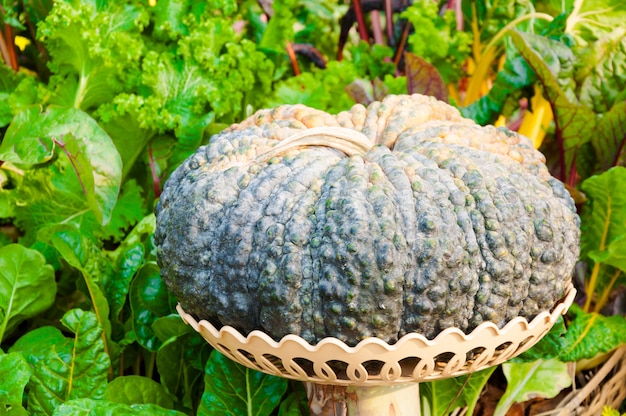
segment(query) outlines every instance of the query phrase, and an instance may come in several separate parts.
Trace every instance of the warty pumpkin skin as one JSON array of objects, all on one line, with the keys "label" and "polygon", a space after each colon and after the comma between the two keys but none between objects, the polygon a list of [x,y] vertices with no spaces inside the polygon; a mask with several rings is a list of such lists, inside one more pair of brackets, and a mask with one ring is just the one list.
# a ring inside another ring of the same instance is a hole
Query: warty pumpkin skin
[{"label": "warty pumpkin skin", "polygon": [[579,221],[572,199],[559,181],[551,177],[540,154],[527,138],[502,128],[482,127],[462,117],[455,108],[427,96],[390,96],[367,107],[360,105],[335,116],[297,104],[261,111],[216,135],[178,168],[167,181],[156,209],[157,219],[156,242],[163,280],[185,310],[218,326],[230,325],[245,333],[259,328],[277,340],[288,334],[296,334],[313,343],[332,336],[352,345],[369,336],[392,342],[413,331],[432,338],[448,326],[468,332],[487,320],[502,326],[518,315],[529,319],[550,308],[563,296],[579,253]]}]

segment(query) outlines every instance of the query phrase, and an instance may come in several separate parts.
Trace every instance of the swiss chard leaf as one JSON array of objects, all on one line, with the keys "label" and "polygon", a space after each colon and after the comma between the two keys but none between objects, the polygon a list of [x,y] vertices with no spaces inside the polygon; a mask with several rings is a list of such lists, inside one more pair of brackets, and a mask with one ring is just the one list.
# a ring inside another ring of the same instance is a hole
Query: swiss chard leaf
[{"label": "swiss chard leaf", "polygon": [[178,314],[172,314],[156,320],[153,325],[154,333],[163,343],[157,352],[156,362],[161,382],[171,394],[182,399],[183,406],[192,409],[197,407],[196,399],[201,396],[204,389],[203,376],[205,365],[211,351],[211,347],[202,337],[183,322]]},{"label": "swiss chard leaf", "polygon": [[108,279],[105,285],[105,291],[111,311],[111,315],[112,319],[118,319],[126,300],[130,287],[131,280],[140,268],[144,261],[145,251],[144,245],[140,242],[135,243],[124,247],[124,251],[120,253],[117,258],[116,273],[115,278]]},{"label": "swiss chard leaf", "polygon": [[[519,53],[512,43],[507,41],[506,44],[506,59],[502,69],[497,73],[493,86],[487,94],[462,109],[464,116],[468,117],[483,125],[495,122],[499,115],[501,114],[507,100],[518,91],[520,91],[533,84],[536,80],[535,74],[526,61]],[[552,67],[558,68],[559,62],[557,58],[556,62],[552,60]]]},{"label": "swiss chard leaf", "polygon": [[104,398],[109,401],[131,405],[134,404],[153,404],[165,408],[170,409],[174,406],[174,402],[162,385],[153,380],[146,377],[133,375],[118,377],[108,383],[105,393]]},{"label": "swiss chard leaf", "polygon": [[609,316],[605,316],[598,313],[592,313],[584,312],[578,305],[574,305],[569,309],[569,314],[573,315],[573,319],[569,325],[565,337],[565,345],[559,356],[560,361],[575,361],[592,358],[599,354],[608,352],[626,343],[626,317],[619,315]]},{"label": "swiss chard leaf", "polygon": [[128,405],[105,400],[96,400],[89,398],[82,398],[69,401],[61,405],[54,411],[53,416],[115,416],[119,415],[130,416],[142,416],[146,415],[157,416],[185,416],[185,414],[174,410],[165,409],[157,405],[151,404],[140,404]]},{"label": "swiss chard leaf", "polygon": [[27,415],[26,409],[22,405],[24,390],[33,372],[27,361],[21,354],[17,353],[4,354],[0,353],[0,373],[4,375],[0,380],[0,414],[18,416]]},{"label": "swiss chard leaf", "polygon": [[425,414],[438,415],[448,414],[455,409],[467,407],[467,414],[473,414],[473,410],[485,385],[496,367],[495,366],[471,374],[458,377],[436,380],[421,384],[420,391],[423,406],[428,402],[428,411],[424,412]]},{"label": "swiss chard leaf", "polygon": [[202,401],[198,410],[198,415],[212,415],[217,413],[232,416],[266,416],[271,414],[278,405],[287,387],[287,380],[253,370],[236,363],[214,350],[206,366],[205,375],[205,391],[202,397]]},{"label": "swiss chard leaf", "polygon": [[105,344],[102,338],[102,330],[94,313],[76,309],[72,309],[64,315],[61,321],[64,326],[74,333],[74,337],[48,351],[45,357],[36,364],[28,395],[29,411],[37,415],[52,415],[57,407],[69,400],[89,397],[95,399],[103,399],[107,381],[107,371],[110,365],[110,360],[105,351]]},{"label": "swiss chard leaf", "polygon": [[[578,65],[575,75],[577,86],[577,94],[581,102],[593,109],[597,114],[609,111],[619,98],[623,99],[624,87],[626,83],[626,37],[626,27],[619,25],[611,32],[597,41],[589,44],[583,48],[577,49]],[[626,19],[626,8],[623,13]],[[583,3],[592,3],[588,1]]]},{"label": "swiss chard leaf", "polygon": [[502,369],[507,380],[507,385],[506,390],[495,409],[494,416],[504,416],[513,404],[517,402],[523,402],[533,398],[551,398],[555,396],[563,389],[570,386],[572,382],[571,377],[569,373],[567,364],[556,359],[542,360],[526,363],[506,363],[502,364]]},{"label": "swiss chard leaf", "polygon": [[105,224],[110,220],[113,209],[116,203],[121,184],[122,165],[120,155],[109,137],[93,118],[80,110],[73,108],[51,106],[42,113],[38,107],[30,107],[17,114],[8,129],[0,148],[0,159],[20,164],[34,165],[48,161],[53,157],[55,146],[67,155],[78,178],[89,207],[95,215],[99,223]]},{"label": "swiss chard leaf", "polygon": [[8,352],[18,352],[25,357],[29,364],[34,367],[42,359],[47,355],[49,350],[58,345],[62,345],[66,343],[66,339],[62,333],[58,328],[50,326],[40,327],[28,332],[18,339],[10,348]]},{"label": "swiss chard leaf", "polygon": [[21,322],[42,312],[53,304],[56,292],[56,286],[53,268],[47,264],[44,257],[38,251],[27,248],[19,244],[10,244],[0,248],[0,341]]},{"label": "swiss chard leaf", "polygon": [[433,96],[439,100],[447,102],[448,98],[447,88],[437,69],[425,60],[414,54],[410,53],[405,53],[405,71],[407,79],[407,93],[412,94],[416,93],[420,94]]},{"label": "swiss chard leaf", "polygon": [[59,251],[68,264],[80,271],[84,279],[87,294],[91,302],[94,313],[100,326],[103,339],[108,340],[105,346],[106,351],[111,351],[111,322],[109,317],[110,307],[102,289],[103,281],[111,276],[111,270],[110,265],[100,250],[91,239],[84,237],[74,226],[59,225],[49,227],[41,232],[40,235],[49,234],[48,241]]},{"label": "swiss chard leaf", "polygon": [[559,169],[558,176],[563,181],[573,180],[574,176],[572,170],[575,166],[576,155],[578,148],[590,140],[596,129],[597,120],[594,112],[589,108],[578,103],[573,94],[567,94],[558,81],[558,76],[554,74],[537,49],[546,50],[553,50],[560,43],[535,35],[511,31],[510,35],[513,42],[535,73],[543,86],[545,98],[549,101],[553,111],[555,124],[557,142],[560,153]]},{"label": "swiss chard leaf", "polygon": [[581,216],[581,257],[585,259],[593,253],[597,256],[600,252],[605,251],[611,242],[626,235],[626,195],[622,191],[626,185],[626,167],[615,167],[599,175],[594,176],[584,181],[581,188],[589,200],[584,207]]},{"label": "swiss chard leaf", "polygon": [[600,170],[604,171],[616,165],[622,158],[624,146],[626,143],[626,101],[620,101],[613,106],[609,111],[603,114],[598,123],[598,131],[592,136],[591,141]]},{"label": "swiss chard leaf", "polygon": [[133,328],[139,344],[151,351],[156,352],[162,343],[155,334],[152,326],[156,319],[170,314],[174,310],[175,300],[168,292],[161,278],[159,269],[156,263],[146,263],[139,271],[131,284],[129,296],[133,316],[132,317]]},{"label": "swiss chard leaf", "polygon": [[564,347],[565,343],[564,334],[566,333],[566,329],[563,318],[560,316],[555,324],[545,336],[536,344],[528,350],[510,360],[510,362],[530,362],[542,359],[550,359],[558,357]]}]

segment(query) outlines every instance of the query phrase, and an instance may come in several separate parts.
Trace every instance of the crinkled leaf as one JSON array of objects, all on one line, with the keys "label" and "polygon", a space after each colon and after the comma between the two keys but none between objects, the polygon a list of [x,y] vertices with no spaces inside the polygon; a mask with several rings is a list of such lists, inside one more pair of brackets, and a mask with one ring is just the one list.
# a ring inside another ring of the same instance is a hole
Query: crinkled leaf
[{"label": "crinkled leaf", "polygon": [[[184,20],[195,10],[191,7],[196,2],[191,2],[184,0],[163,0],[157,2],[152,9],[154,16],[154,28],[153,37],[160,39],[176,39],[189,34],[189,29]],[[206,5],[201,2],[202,6]]]},{"label": "crinkled leaf", "polygon": [[145,201],[142,195],[143,189],[138,185],[136,181],[131,179],[125,182],[111,214],[111,219],[102,229],[102,233],[101,238],[118,242],[123,238],[129,229],[144,217],[145,212]]},{"label": "crinkled leaf", "polygon": [[45,258],[38,251],[27,248],[19,244],[10,244],[0,248],[0,341],[10,332],[14,330],[19,323],[44,311],[53,304],[56,292],[56,286],[53,268],[47,264]]},{"label": "crinkled leaf", "polygon": [[432,96],[439,100],[447,102],[448,98],[447,88],[436,67],[417,55],[410,53],[405,53],[405,71],[407,79],[407,89],[409,94],[420,94]]},{"label": "crinkled leaf", "polygon": [[144,51],[143,39],[140,34],[149,17],[141,7],[114,2],[61,2],[56,5],[38,28],[38,36],[44,40],[47,50],[52,58],[49,65],[54,75],[51,80],[51,84],[57,87],[51,102],[87,110],[112,100],[115,94],[121,90],[124,84],[136,85],[140,74],[139,69],[140,58]]},{"label": "crinkled leaf", "polygon": [[177,338],[187,334],[194,333],[190,326],[185,323],[177,313],[173,313],[156,319],[152,325],[154,333],[161,341],[165,342],[174,338]]},{"label": "crinkled leaf", "polygon": [[[306,72],[297,77],[289,78],[276,84],[268,105],[294,104],[301,103],[311,107],[334,113],[349,109],[355,103],[344,88],[357,79],[357,74],[354,66],[345,60],[340,62],[334,61],[329,62],[328,67],[323,70],[315,69],[310,72]],[[328,94],[328,91],[333,91],[333,94]]]},{"label": "crinkled leaf", "polygon": [[608,352],[626,343],[626,317],[621,315],[605,316],[598,313],[584,312],[581,308],[574,304],[569,310],[569,314],[573,316],[572,320],[565,335],[565,344],[559,356],[560,361],[575,361],[592,358],[599,354]]},{"label": "crinkled leaf", "polygon": [[27,415],[26,409],[22,405],[24,390],[33,372],[25,358],[20,353],[0,354],[0,374],[4,374],[0,379],[0,415],[9,415],[16,416]]},{"label": "crinkled leaf", "polygon": [[[308,400],[306,395],[306,391],[302,391],[297,393],[295,392],[286,397],[283,401],[282,399],[279,409],[278,416],[307,416],[309,409]],[[303,386],[303,383],[298,383],[298,386]]]},{"label": "crinkled leaf", "polygon": [[471,374],[458,377],[444,379],[431,381],[420,385],[420,394],[422,397],[422,406],[426,406],[430,411],[424,414],[441,415],[448,414],[456,408],[468,408],[467,414],[473,414],[473,410],[485,385],[496,367],[494,366]]},{"label": "crinkled leaf", "polygon": [[577,93],[582,103],[588,106],[598,113],[608,112],[616,102],[619,96],[623,94],[626,81],[626,27],[621,25],[615,27],[613,31],[599,40],[577,51],[578,65],[575,75],[577,86]]},{"label": "crinkled leaf", "polygon": [[412,24],[412,32],[408,39],[409,51],[435,66],[445,82],[455,82],[463,76],[463,64],[471,50],[470,46],[472,39],[469,33],[457,30],[455,14],[452,10],[447,9],[441,15],[437,3],[426,0],[418,0],[412,2],[401,15]]},{"label": "crinkled leaf", "polygon": [[10,94],[17,88],[21,78],[20,74],[15,74],[9,67],[8,65],[0,65],[0,128],[7,126],[13,117],[9,101]]},{"label": "crinkled leaf", "polygon": [[145,348],[151,351],[157,351],[161,344],[161,342],[155,334],[152,325],[157,318],[168,315],[173,311],[175,302],[167,290],[161,278],[159,269],[156,263],[146,263],[139,271],[131,284],[129,296],[132,313],[133,328],[138,342]]},{"label": "crinkled leaf", "polygon": [[605,251],[611,242],[626,235],[626,195],[623,191],[626,186],[626,167],[615,167],[599,175],[591,177],[584,181],[581,187],[588,200],[583,209],[581,216],[581,257],[584,258],[592,252],[600,252]]},{"label": "crinkled leaf", "polygon": [[186,408],[196,408],[198,399],[204,390],[203,375],[203,367],[198,364],[205,364],[208,359],[211,349],[204,339],[194,334],[188,334],[170,339],[162,344],[157,353],[156,361],[160,376],[160,381],[172,395],[178,398]]},{"label": "crinkled leaf", "polygon": [[531,348],[518,356],[510,360],[510,362],[530,362],[542,359],[551,359],[559,356],[565,344],[564,334],[566,333],[566,329],[563,317],[559,316],[559,318],[555,324],[545,336]]},{"label": "crinkled leaf", "polygon": [[94,243],[91,239],[81,234],[75,227],[64,223],[41,230],[39,234],[41,239],[48,242],[57,249],[67,263],[81,272],[83,279],[77,286],[83,289],[91,302],[91,306],[101,328],[101,332],[105,345],[105,350],[114,361],[117,357],[115,353],[116,347],[111,339],[112,329],[109,315],[110,311],[108,301],[104,294],[103,287],[109,279],[114,278],[111,266],[101,250]]},{"label": "crinkled leaf", "polygon": [[175,410],[165,409],[159,406],[151,404],[140,404],[128,405],[105,400],[96,400],[89,398],[82,398],[69,401],[61,405],[54,411],[53,416],[148,416],[185,416],[185,414]]},{"label": "crinkled leaf", "polygon": [[545,98],[550,102],[553,112],[558,145],[562,154],[559,168],[558,177],[565,181],[571,174],[572,167],[575,162],[577,150],[583,144],[588,142],[596,130],[597,121],[595,113],[589,108],[578,103],[571,94],[567,94],[558,82],[558,75],[554,74],[546,63],[537,49],[548,50],[555,48],[558,42],[527,33],[512,31],[510,35],[513,42],[535,73],[543,86]]},{"label": "crinkled leaf", "polygon": [[[107,233],[97,220],[94,214],[87,205],[78,180],[72,168],[69,160],[64,154],[60,154],[53,162],[41,167],[25,170],[22,182],[16,189],[12,190],[15,203],[21,208],[15,211],[15,218],[14,223],[25,233],[21,240],[25,244],[31,245],[36,242],[38,232],[42,229],[59,223],[72,225],[80,229],[82,234],[93,239],[104,238]],[[113,215],[118,215],[117,210],[113,209]]]},{"label": "crinkled leaf", "polygon": [[567,18],[567,33],[574,36],[579,43],[593,42],[605,36],[614,29],[621,27],[626,19],[626,4],[620,0],[576,0],[572,11]]},{"label": "crinkled leaf", "polygon": [[526,363],[506,363],[502,364],[502,369],[507,380],[507,387],[495,410],[494,416],[504,416],[513,404],[526,401],[535,398],[553,398],[565,388],[570,386],[572,382],[571,377],[569,373],[567,364],[556,359],[550,360],[542,360]]},{"label": "crinkled leaf", "polygon": [[142,243],[138,242],[124,247],[126,249],[119,254],[115,278],[107,280],[105,287],[106,296],[109,302],[112,317],[118,317],[126,301],[126,298],[130,288],[130,284],[133,277],[140,268],[143,263],[145,254],[145,249]]},{"label": "crinkled leaf", "polygon": [[120,190],[122,169],[121,159],[114,144],[106,133],[93,118],[79,109],[52,106],[42,113],[38,107],[31,107],[17,114],[8,129],[0,148],[0,159],[20,164],[33,165],[48,161],[53,155],[55,146],[67,155],[79,180],[82,191],[87,200],[88,205],[100,223],[105,224],[109,221]]},{"label": "crinkled leaf", "polygon": [[169,409],[174,406],[174,402],[162,385],[153,380],[146,377],[135,375],[118,377],[108,383],[105,393],[104,398],[109,401],[131,405],[134,404],[154,404]]},{"label": "crinkled leaf", "polygon": [[615,104],[610,110],[602,115],[598,123],[597,130],[590,140],[593,147],[599,168],[603,171],[615,166],[620,160],[623,153],[624,144],[626,143],[626,101],[622,101]]},{"label": "crinkled leaf", "polygon": [[45,357],[52,348],[62,345],[66,343],[66,339],[62,333],[58,328],[51,326],[44,326],[32,330],[26,333],[17,340],[10,348],[8,352],[18,352],[25,357],[29,364],[34,367],[39,361]]},{"label": "crinkled leaf", "polygon": [[270,415],[278,405],[281,397],[286,390],[287,384],[286,380],[250,369],[234,362],[227,358],[214,349],[206,366],[204,379],[205,383],[205,390],[197,415],[209,415],[220,414],[232,416],[263,416]]},{"label": "crinkled leaf", "polygon": [[110,360],[105,351],[105,344],[102,338],[102,330],[94,313],[77,309],[73,309],[64,314],[61,323],[75,335],[63,345],[58,345],[37,363],[28,394],[29,411],[37,415],[51,415],[58,406],[69,400],[89,397],[95,399],[103,399],[107,381],[107,371],[110,365]]}]

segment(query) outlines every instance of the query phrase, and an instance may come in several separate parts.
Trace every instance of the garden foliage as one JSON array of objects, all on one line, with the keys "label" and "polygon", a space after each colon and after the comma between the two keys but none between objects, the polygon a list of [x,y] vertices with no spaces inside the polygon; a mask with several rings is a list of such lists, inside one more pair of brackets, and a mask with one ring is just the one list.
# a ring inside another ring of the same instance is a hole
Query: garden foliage
[{"label": "garden foliage", "polygon": [[[159,415],[197,414],[306,415],[306,396],[303,386],[247,369],[222,357],[176,315],[176,300],[164,288],[155,259],[153,208],[168,174],[213,134],[259,109],[285,103],[303,103],[332,113],[394,93],[421,92],[449,101],[480,124],[495,123],[526,133],[545,154],[554,175],[567,184],[580,209],[582,221],[581,261],[575,276],[578,291],[577,304],[536,347],[501,368],[509,386],[495,412],[503,415],[509,406],[532,397],[551,397],[571,384],[566,364],[608,353],[626,342],[626,321],[622,304],[626,295],[626,173],[623,148],[626,137],[626,4],[620,0],[550,0],[363,2],[363,10],[332,0],[217,1],[159,0],[149,2],[76,0],[0,1],[0,47],[4,63],[0,69],[0,413],[48,415],[100,414]],[[422,389],[425,411],[440,415],[460,406],[474,407],[494,368],[465,377],[428,383]]]}]

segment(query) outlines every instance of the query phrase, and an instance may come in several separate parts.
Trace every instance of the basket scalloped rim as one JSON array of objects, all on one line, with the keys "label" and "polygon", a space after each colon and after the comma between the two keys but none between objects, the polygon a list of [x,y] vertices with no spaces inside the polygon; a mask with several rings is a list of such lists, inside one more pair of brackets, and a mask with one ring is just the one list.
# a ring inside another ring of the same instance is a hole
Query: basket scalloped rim
[{"label": "basket scalloped rim", "polygon": [[[359,360],[363,362],[370,360],[385,360],[386,354],[392,355],[412,344],[417,345],[419,349],[450,351],[472,344],[475,348],[481,346],[495,350],[496,346],[509,342],[518,342],[519,346],[515,353],[500,360],[492,360],[481,368],[497,364],[525,351],[537,342],[554,324],[560,315],[564,315],[574,300],[576,292],[571,282],[566,289],[564,297],[560,299],[550,311],[543,311],[530,321],[522,317],[516,317],[501,328],[491,322],[485,322],[474,329],[471,333],[467,334],[457,328],[447,328],[431,340],[418,333],[407,334],[391,345],[379,338],[367,337],[354,346],[349,346],[339,339],[327,337],[312,345],[298,335],[289,334],[276,341],[261,330],[253,330],[246,337],[233,327],[226,325],[217,330],[210,322],[203,320],[198,321],[178,304],[177,309],[182,319],[205,338],[209,343],[222,352],[225,345],[254,354],[270,354],[280,356],[280,351],[284,348],[297,348],[300,352],[296,356],[307,358],[315,362],[324,356],[339,360],[360,355]],[[466,369],[443,375],[422,378],[430,379],[460,375],[469,371],[476,371],[480,368]],[[290,374],[280,373],[262,364],[259,370],[290,378],[297,378]],[[541,334],[526,345],[519,343],[533,334]],[[245,360],[238,360],[228,353],[233,359],[251,368],[250,363]],[[323,382],[335,382],[343,384],[343,380],[335,380],[331,377]],[[320,381],[316,379],[309,377],[309,380]]]}]

